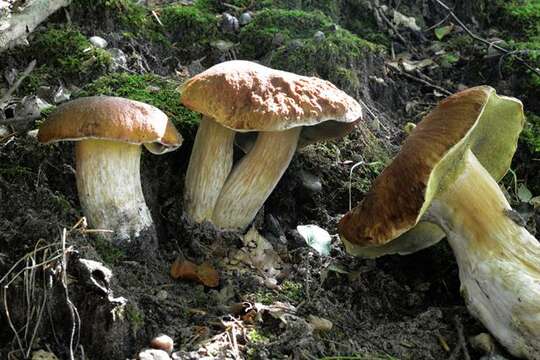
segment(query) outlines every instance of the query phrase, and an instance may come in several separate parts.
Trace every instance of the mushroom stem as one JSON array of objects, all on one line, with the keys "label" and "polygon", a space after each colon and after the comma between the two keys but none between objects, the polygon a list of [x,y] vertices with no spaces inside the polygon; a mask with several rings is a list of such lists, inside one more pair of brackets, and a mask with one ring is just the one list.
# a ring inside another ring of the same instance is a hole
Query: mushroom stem
[{"label": "mushroom stem", "polygon": [[153,230],[153,223],[150,212],[145,202],[140,181],[140,163],[141,147],[137,145],[112,141],[91,139],[79,141],[76,145],[76,152],[77,186],[82,209],[90,224],[93,228],[113,231],[112,240],[118,245],[125,245],[140,236],[144,230]]},{"label": "mushroom stem", "polygon": [[212,222],[219,227],[231,229],[245,229],[254,218],[263,204],[277,184],[290,163],[296,149],[302,127],[296,127],[285,131],[275,132],[260,132],[254,146],[249,152],[235,167],[224,185],[215,207],[212,218]]},{"label": "mushroom stem", "polygon": [[511,208],[498,185],[469,150],[466,156],[464,169],[456,179],[447,186],[445,190],[436,197],[426,214],[426,220],[433,221],[445,231],[458,263],[462,292],[469,310],[513,355],[530,359],[540,359],[540,246],[537,240],[523,227],[510,218]]},{"label": "mushroom stem", "polygon": [[185,212],[192,217],[196,222],[200,222],[211,219],[212,213],[220,192],[231,170],[233,162],[233,148],[235,132],[221,125],[209,118],[203,117],[199,126],[190,158],[185,180],[184,199]]}]

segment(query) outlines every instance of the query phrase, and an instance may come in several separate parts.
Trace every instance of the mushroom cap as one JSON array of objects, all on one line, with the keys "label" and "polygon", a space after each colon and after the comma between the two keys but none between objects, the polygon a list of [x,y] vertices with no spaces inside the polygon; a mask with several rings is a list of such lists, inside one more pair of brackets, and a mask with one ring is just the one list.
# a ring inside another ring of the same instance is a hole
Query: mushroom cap
[{"label": "mushroom cap", "polygon": [[472,151],[487,171],[497,180],[503,177],[509,168],[524,121],[523,108],[521,102],[517,99],[496,95],[495,90],[488,86],[479,86],[455,94],[440,102],[438,106],[421,121],[404,143],[400,152],[393,161],[375,180],[372,188],[359,205],[344,216],[339,223],[339,232],[349,252],[357,255],[377,251],[375,248],[385,246],[390,250],[400,246],[389,242],[396,238],[394,242],[411,241],[411,236],[418,235],[416,242],[425,241],[429,245],[440,240],[441,232],[436,226],[421,223],[415,228],[434,197],[456,178],[462,170],[461,160],[468,149]]},{"label": "mushroom cap", "polygon": [[[223,126],[239,132],[258,131],[280,131],[299,126],[313,126],[332,119],[335,124],[346,125],[353,123],[362,117],[362,108],[358,102],[329,82],[315,77],[308,77],[269,68],[253,62],[236,60],[218,64],[188,80],[182,88],[181,102],[190,109],[207,115]],[[323,138],[323,135],[317,134],[318,139]]]},{"label": "mushroom cap", "polygon": [[141,102],[118,97],[102,96],[80,98],[66,103],[58,107],[39,128],[38,139],[41,143],[47,144],[62,141],[78,141],[88,139],[95,139],[117,141],[135,144],[144,144],[149,151],[158,154],[174,150],[182,144],[182,137],[164,112],[153,106]]}]

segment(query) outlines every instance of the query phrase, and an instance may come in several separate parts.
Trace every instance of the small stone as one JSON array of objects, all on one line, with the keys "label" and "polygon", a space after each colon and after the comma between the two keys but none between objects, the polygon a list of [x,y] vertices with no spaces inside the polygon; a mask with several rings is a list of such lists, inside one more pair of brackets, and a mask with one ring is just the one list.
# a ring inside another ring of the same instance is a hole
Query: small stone
[{"label": "small stone", "polygon": [[277,33],[273,36],[272,41],[272,45],[279,46],[283,45],[283,44],[285,41],[285,36],[281,33]]},{"label": "small stone", "polygon": [[301,170],[299,174],[300,179],[303,187],[308,190],[314,193],[317,193],[322,191],[322,184],[320,179],[316,176],[315,175],[304,170]]},{"label": "small stone", "polygon": [[5,126],[0,126],[0,138],[2,138],[10,134],[11,133],[9,129]]},{"label": "small stone", "polygon": [[329,331],[333,328],[333,323],[329,320],[319,317],[313,315],[309,315],[307,319],[309,324],[312,325],[313,329],[316,331],[325,332],[325,331]]},{"label": "small stone", "polygon": [[289,42],[288,47],[289,50],[294,50],[299,49],[305,46],[302,40],[298,39],[293,39],[293,40]]},{"label": "small stone", "polygon": [[53,100],[54,104],[59,104],[67,101],[70,100],[71,94],[71,92],[63,86],[61,84],[56,90],[53,96]]},{"label": "small stone", "polygon": [[174,343],[173,339],[167,335],[163,334],[160,335],[156,337],[155,337],[150,341],[150,345],[153,349],[157,349],[165,351],[169,354],[171,354],[173,349]]},{"label": "small stone", "polygon": [[127,67],[127,57],[125,53],[120,49],[116,48],[113,48],[108,50],[112,58],[112,61],[111,70],[115,71],[115,70],[128,68]]},{"label": "small stone", "polygon": [[221,26],[221,30],[225,32],[232,33],[239,31],[240,24],[239,23],[238,19],[234,16],[227,13],[224,13],[222,16]]},{"label": "small stone", "polygon": [[156,297],[160,300],[166,300],[168,297],[168,292],[164,290],[160,290],[156,295]]},{"label": "small stone", "polygon": [[252,16],[250,12],[244,12],[246,13],[242,13],[239,18],[239,24],[242,26],[246,25],[252,21]]},{"label": "small stone", "polygon": [[317,42],[321,42],[325,40],[325,34],[321,31],[317,31],[314,35],[314,40]]},{"label": "small stone", "polygon": [[477,335],[470,337],[469,340],[472,347],[473,348],[477,350],[481,351],[485,353],[492,353],[495,349],[495,342],[493,338],[490,334],[486,333],[481,333]]},{"label": "small stone", "polygon": [[98,36],[92,36],[89,40],[92,45],[98,48],[99,48],[103,49],[107,47],[108,43],[106,40]]},{"label": "small stone", "polygon": [[141,360],[171,360],[171,359],[167,352],[163,350],[155,349],[145,349],[138,354],[138,359]]}]

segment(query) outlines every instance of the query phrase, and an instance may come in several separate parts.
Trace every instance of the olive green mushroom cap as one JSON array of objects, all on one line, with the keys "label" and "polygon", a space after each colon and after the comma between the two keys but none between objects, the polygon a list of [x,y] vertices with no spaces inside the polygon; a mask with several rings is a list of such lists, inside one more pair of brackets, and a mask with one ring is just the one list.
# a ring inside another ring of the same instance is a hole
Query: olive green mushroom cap
[{"label": "olive green mushroom cap", "polygon": [[523,107],[520,101],[516,99],[497,95],[494,89],[488,86],[479,86],[460,92],[445,99],[429,114],[421,121],[404,143],[400,152],[393,161],[374,182],[373,187],[359,205],[344,216],[337,227],[349,253],[362,256],[374,257],[397,252],[412,252],[435,243],[443,237],[442,230],[432,224],[419,222],[434,197],[458,176],[462,167],[461,159],[467,150],[471,149],[482,165],[496,180],[500,180],[508,170],[524,123]]},{"label": "olive green mushroom cap", "polygon": [[166,114],[157,108],[148,104],[119,97],[101,96],[80,98],[66,103],[58,107],[39,128],[38,139],[41,143],[47,144],[62,141],[78,141],[88,139],[93,139],[117,141],[135,144],[144,144],[150,152],[159,154],[175,150],[181,145],[183,140],[181,135],[169,120]]},{"label": "olive green mushroom cap", "polygon": [[[330,82],[314,77],[308,77],[269,68],[253,62],[237,60],[218,64],[188,80],[183,86],[181,92],[181,102],[190,109],[210,117],[223,126],[239,132],[258,131],[281,131],[300,126],[312,126],[331,121],[320,134],[312,130],[309,137],[319,140],[325,137],[325,132],[331,137],[341,136],[353,129],[351,125],[362,117],[362,108],[358,102]],[[339,129],[329,129],[331,125],[337,126]]]}]

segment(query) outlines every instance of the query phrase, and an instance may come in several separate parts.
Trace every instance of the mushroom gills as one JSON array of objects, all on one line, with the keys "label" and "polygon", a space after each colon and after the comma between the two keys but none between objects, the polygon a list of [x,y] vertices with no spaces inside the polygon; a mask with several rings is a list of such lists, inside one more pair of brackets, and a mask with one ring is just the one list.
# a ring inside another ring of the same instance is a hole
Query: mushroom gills
[{"label": "mushroom gills", "polygon": [[457,259],[462,292],[469,310],[513,355],[530,359],[540,359],[540,244],[526,229],[518,224],[507,215],[510,206],[497,184],[471,151],[466,150],[464,167],[458,176],[438,193],[422,219],[435,223],[443,229]]},{"label": "mushroom gills", "polygon": [[217,123],[212,119],[205,116],[202,119],[195,140],[190,159],[185,181],[184,200],[184,204],[186,213],[191,216],[194,221],[199,222],[211,219],[214,208],[221,190],[231,170],[233,162],[233,148],[235,132]]},{"label": "mushroom gills", "polygon": [[213,212],[212,221],[218,227],[229,229],[245,229],[253,219],[279,181],[291,161],[297,147],[298,140],[302,127],[296,127],[288,130],[276,132],[260,132],[252,149],[235,166],[224,185]]},{"label": "mushroom gills", "polygon": [[76,155],[77,185],[80,200],[83,211],[91,227],[97,229],[114,231],[112,236],[105,236],[117,244],[124,244],[140,236],[143,231],[153,228],[153,223],[150,212],[145,202],[140,179],[140,163],[141,147],[138,145],[105,140],[86,139],[78,142],[75,147]]}]

